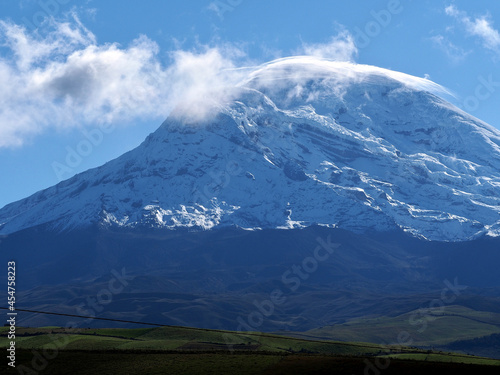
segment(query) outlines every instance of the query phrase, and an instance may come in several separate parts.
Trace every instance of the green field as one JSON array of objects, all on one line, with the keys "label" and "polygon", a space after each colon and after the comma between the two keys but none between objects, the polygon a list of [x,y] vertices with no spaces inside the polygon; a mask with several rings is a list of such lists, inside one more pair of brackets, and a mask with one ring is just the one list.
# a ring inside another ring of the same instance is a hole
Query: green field
[{"label": "green field", "polygon": [[489,335],[500,332],[500,314],[491,312],[477,311],[461,306],[446,306],[446,309],[430,309],[423,312],[416,311],[393,317],[381,317],[370,319],[356,319],[345,323],[332,326],[327,326],[308,331],[298,337],[313,339],[321,338],[348,341],[362,341],[382,343],[389,343],[398,342],[398,335],[402,332],[408,333],[406,343],[417,346],[425,346],[434,347],[445,346],[456,341],[472,339]]},{"label": "green field", "polygon": [[[16,334],[16,370],[8,368],[5,361],[2,366],[6,374],[170,374],[305,374],[312,373],[361,374],[370,366],[389,364],[383,374],[402,373],[420,373],[412,370],[426,368],[426,374],[432,374],[434,370],[442,372],[464,370],[482,374],[498,373],[500,360],[495,360],[451,353],[431,352],[413,348],[395,346],[391,347],[364,343],[352,343],[323,340],[312,340],[249,332],[245,333],[178,327],[168,327],[133,329],[77,329],[71,330],[54,327],[38,328],[18,328]],[[10,340],[6,337],[6,328],[0,328],[0,347],[7,348]]]}]

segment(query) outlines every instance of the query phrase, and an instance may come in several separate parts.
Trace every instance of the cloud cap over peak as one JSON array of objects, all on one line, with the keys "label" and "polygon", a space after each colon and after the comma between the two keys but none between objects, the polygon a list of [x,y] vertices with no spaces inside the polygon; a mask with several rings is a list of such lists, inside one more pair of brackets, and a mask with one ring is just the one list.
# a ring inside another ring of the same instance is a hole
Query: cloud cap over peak
[{"label": "cloud cap over peak", "polygon": [[311,56],[294,56],[275,60],[255,68],[241,85],[268,85],[276,87],[280,86],[279,82],[298,83],[304,83],[308,80],[315,79],[330,79],[336,82],[337,85],[348,85],[357,82],[382,82],[388,80],[392,80],[412,89],[423,91],[427,91],[440,96],[448,96],[452,94],[444,87],[425,78],[418,77],[400,72],[369,65],[360,64],[344,61],[337,61]]}]

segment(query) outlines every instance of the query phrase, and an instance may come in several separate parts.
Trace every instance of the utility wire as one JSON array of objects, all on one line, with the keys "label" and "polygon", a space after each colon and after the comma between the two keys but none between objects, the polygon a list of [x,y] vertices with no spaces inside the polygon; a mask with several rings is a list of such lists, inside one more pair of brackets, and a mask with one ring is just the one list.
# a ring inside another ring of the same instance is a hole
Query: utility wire
[{"label": "utility wire", "polygon": [[[148,325],[162,327],[178,327],[176,326],[167,325],[155,323],[141,322],[126,320],[115,319],[98,317],[94,317],[81,315],[71,314],[60,313],[41,311],[24,309],[20,309],[16,308],[15,311],[29,312],[32,313],[52,315],[72,317],[87,319],[101,320],[106,321],[110,321],[126,323]],[[0,309],[7,310],[10,308],[4,307],[0,307]],[[189,328],[188,326],[184,328]]]}]

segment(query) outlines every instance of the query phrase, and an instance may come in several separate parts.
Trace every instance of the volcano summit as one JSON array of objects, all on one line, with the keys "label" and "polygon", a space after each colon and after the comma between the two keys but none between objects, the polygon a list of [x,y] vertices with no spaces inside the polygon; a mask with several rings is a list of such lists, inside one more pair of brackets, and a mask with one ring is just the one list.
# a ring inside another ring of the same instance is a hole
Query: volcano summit
[{"label": "volcano summit", "polygon": [[217,101],[207,98],[203,105],[208,107],[203,118],[189,116],[202,103],[181,103],[166,121],[137,148],[102,166],[80,174],[0,210],[0,234],[8,234],[39,226],[57,232],[93,226],[135,229],[152,228],[205,230],[229,227],[237,227],[251,230],[301,228],[317,225],[357,232],[387,232],[401,229],[419,238],[442,241],[462,241],[500,234],[500,132],[445,101],[446,90],[428,80],[370,66],[328,61],[309,57],[294,57],[274,61],[247,71],[235,87],[225,88]]}]

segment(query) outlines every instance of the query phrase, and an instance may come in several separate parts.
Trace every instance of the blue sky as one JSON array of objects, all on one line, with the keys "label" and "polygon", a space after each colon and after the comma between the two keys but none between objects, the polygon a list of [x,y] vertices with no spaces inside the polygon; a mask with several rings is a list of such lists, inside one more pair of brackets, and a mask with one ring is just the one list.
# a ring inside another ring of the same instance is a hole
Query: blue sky
[{"label": "blue sky", "polygon": [[388,0],[333,1],[265,0],[118,1],[26,0],[17,1],[0,0],[0,177],[0,207],[90,168],[98,166],[137,146],[147,135],[158,127],[179,100],[195,95],[202,99],[212,85],[221,83],[220,73],[246,66],[253,66],[281,57],[302,54],[313,54],[328,58],[378,66],[430,79],[444,86],[454,93],[454,104],[500,129],[500,113],[497,109],[500,95],[500,3],[494,1]]}]

